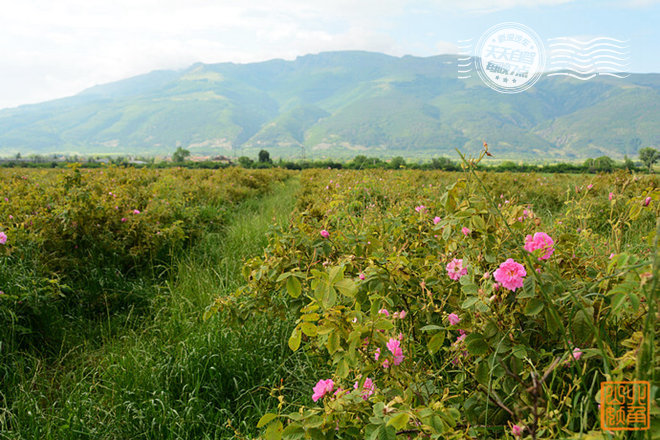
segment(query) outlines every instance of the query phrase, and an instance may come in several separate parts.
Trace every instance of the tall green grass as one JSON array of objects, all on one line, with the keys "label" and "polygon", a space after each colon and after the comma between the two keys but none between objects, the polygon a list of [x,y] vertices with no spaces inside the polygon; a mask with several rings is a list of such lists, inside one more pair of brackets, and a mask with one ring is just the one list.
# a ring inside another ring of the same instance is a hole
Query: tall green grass
[{"label": "tall green grass", "polygon": [[165,288],[156,296],[150,312],[138,318],[128,313],[97,324],[102,343],[88,341],[79,335],[71,335],[78,343],[57,355],[58,363],[46,363],[24,354],[14,359],[13,386],[4,386],[6,408],[0,408],[0,437],[13,439],[76,438],[110,439],[197,439],[228,438],[254,435],[256,422],[262,414],[277,405],[277,400],[269,396],[270,389],[282,383],[300,391],[305,376],[311,380],[310,362],[301,354],[292,354],[285,343],[293,325],[288,320],[266,316],[254,316],[244,326],[227,328],[217,316],[206,321],[201,318],[205,309],[218,295],[232,291],[243,284],[241,268],[245,259],[260,253],[267,242],[266,233],[271,225],[286,222],[294,205],[298,182],[294,179],[276,188],[269,196],[244,202],[231,214],[227,227],[219,233],[207,233],[198,245],[179,261]]}]

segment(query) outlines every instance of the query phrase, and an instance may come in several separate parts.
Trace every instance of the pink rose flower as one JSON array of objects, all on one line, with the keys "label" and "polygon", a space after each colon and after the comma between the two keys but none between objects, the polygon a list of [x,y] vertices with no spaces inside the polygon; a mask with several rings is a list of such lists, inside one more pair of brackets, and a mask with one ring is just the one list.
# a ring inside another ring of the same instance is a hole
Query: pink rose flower
[{"label": "pink rose flower", "polygon": [[462,228],[462,233],[466,236],[468,236],[471,232],[471,230],[469,228],[465,227]]},{"label": "pink rose flower", "polygon": [[313,393],[312,398],[315,403],[320,399],[326,394],[332,392],[334,388],[334,383],[331,378],[326,380],[320,380],[313,389]]},{"label": "pink rose flower", "polygon": [[358,277],[359,277],[360,280],[365,280],[366,277],[365,276],[363,273],[360,273]]},{"label": "pink rose flower", "polygon": [[418,205],[420,206],[416,206],[415,209],[418,213],[422,213],[426,211],[426,207],[423,205]]},{"label": "pink rose flower", "polygon": [[379,358],[381,353],[381,349],[379,348],[377,348],[375,352],[374,359],[377,361]]},{"label": "pink rose flower", "polygon": [[541,254],[538,258],[539,261],[550,258],[554,251],[553,247],[554,243],[553,239],[547,234],[543,232],[537,232],[532,236],[527,234],[525,241],[524,249],[531,253],[538,250],[542,250]]},{"label": "pink rose flower", "polygon": [[457,315],[454,313],[452,313],[448,315],[448,320],[451,326],[458,324],[461,320],[461,318]]},{"label": "pink rose flower", "polygon": [[592,184],[588,184],[587,187],[587,189],[590,189],[594,186]]},{"label": "pink rose flower", "polygon": [[328,231],[324,229],[320,231],[320,235],[324,238],[329,238],[329,234],[330,235]]},{"label": "pink rose flower", "polygon": [[380,314],[386,315],[384,316],[389,317],[389,315],[390,315],[388,310],[384,308],[381,309],[377,312]]},{"label": "pink rose flower", "polygon": [[652,199],[650,196],[648,197],[646,197],[643,203],[643,206],[648,206],[650,203]]},{"label": "pink rose flower", "polygon": [[5,245],[7,241],[7,236],[4,232],[0,232],[0,244]]},{"label": "pink rose flower", "polygon": [[583,353],[578,347],[574,348],[572,355],[573,357],[576,361],[579,360]]},{"label": "pink rose flower", "polygon": [[137,215],[140,214],[140,211],[136,209],[134,209],[133,212],[133,214]]},{"label": "pink rose flower", "polygon": [[613,191],[612,193],[611,191],[609,194],[609,200],[611,201],[613,199],[614,195]]},{"label": "pink rose flower", "polygon": [[527,275],[523,265],[514,261],[514,260],[510,258],[500,265],[500,266],[494,273],[494,278],[506,288],[513,291],[523,286],[523,278]]},{"label": "pink rose flower", "polygon": [[402,350],[400,346],[400,341],[395,338],[390,338],[387,344],[387,347],[394,357],[394,365],[399,365],[403,361],[404,357]]},{"label": "pink rose flower", "polygon": [[446,269],[451,280],[457,280],[468,273],[467,268],[463,268],[463,259],[454,259],[449,263],[447,264]]},{"label": "pink rose flower", "polygon": [[518,425],[513,425],[512,430],[512,434],[517,437],[518,437],[522,436],[523,428]]},{"label": "pink rose flower", "polygon": [[441,220],[441,218],[437,216],[435,218],[434,216],[433,223],[437,225]]},{"label": "pink rose flower", "polygon": [[[367,377],[362,387],[362,399],[367,400],[369,396],[373,395],[375,391],[375,385],[372,380],[368,377]],[[355,382],[354,387],[354,389],[358,390],[358,382]]]}]

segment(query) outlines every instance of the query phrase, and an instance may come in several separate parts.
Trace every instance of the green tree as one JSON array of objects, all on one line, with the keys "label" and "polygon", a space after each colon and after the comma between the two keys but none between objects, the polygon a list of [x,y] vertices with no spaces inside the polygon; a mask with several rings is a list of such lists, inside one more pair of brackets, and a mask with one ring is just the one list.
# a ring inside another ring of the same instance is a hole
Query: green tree
[{"label": "green tree", "polygon": [[258,154],[258,162],[261,163],[272,163],[269,152],[266,150],[261,150]]},{"label": "green tree", "polygon": [[653,166],[660,158],[660,152],[654,148],[649,147],[639,150],[639,157],[643,164],[651,171]]},{"label": "green tree", "polygon": [[181,148],[183,147],[178,147],[174,154],[172,156],[172,161],[177,163],[184,162],[187,157],[191,154],[188,150]]},{"label": "green tree", "polygon": [[610,157],[606,156],[602,156],[595,159],[593,163],[593,166],[597,172],[610,172],[615,168],[615,163]]},{"label": "green tree", "polygon": [[430,167],[431,169],[435,169],[452,170],[457,168],[453,161],[451,159],[444,157],[440,157],[438,158],[433,158],[431,162]]},{"label": "green tree", "polygon": [[403,157],[398,156],[391,159],[389,166],[392,169],[397,169],[404,168],[406,167],[406,163]]},{"label": "green tree", "polygon": [[254,165],[254,161],[250,158],[246,156],[242,156],[238,158],[238,162],[241,167],[246,168],[252,168]]},{"label": "green tree", "polygon": [[622,164],[623,169],[631,170],[635,170],[636,167],[635,166],[634,162],[626,155],[624,155],[624,159],[623,166]]}]

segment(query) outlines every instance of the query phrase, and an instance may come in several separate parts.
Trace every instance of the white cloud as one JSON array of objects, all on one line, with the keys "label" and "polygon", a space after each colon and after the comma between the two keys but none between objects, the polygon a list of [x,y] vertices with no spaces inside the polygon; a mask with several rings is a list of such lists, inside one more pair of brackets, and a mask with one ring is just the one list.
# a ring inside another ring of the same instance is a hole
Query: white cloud
[{"label": "white cloud", "polygon": [[617,3],[616,6],[620,6],[636,8],[643,8],[655,5],[660,5],[660,0],[627,0],[629,1],[622,3],[624,4]]},{"label": "white cloud", "polygon": [[459,49],[457,43],[453,42],[442,41],[438,41],[436,44],[437,52],[439,54],[455,54],[459,53]]},{"label": "white cloud", "polygon": [[[219,0],[0,0],[0,108],[74,94],[83,88],[158,69],[182,68],[198,61],[209,63],[226,61],[249,62],[277,58],[292,59],[299,55],[329,50],[355,49],[385,52],[395,56],[412,52],[425,53],[434,49],[447,53],[456,53],[455,44],[447,42],[426,43],[416,38],[398,35],[402,15],[424,11],[431,13],[481,13],[494,10],[492,0],[254,0],[247,1]],[[572,0],[500,0],[496,9],[558,5]],[[634,3],[648,3],[652,0],[628,0]]]},{"label": "white cloud", "polygon": [[289,0],[258,0],[249,2],[189,0],[115,0],[111,2],[90,0],[64,0],[52,1],[25,0],[0,6],[0,108],[74,94],[83,88],[156,69],[181,68],[198,61],[210,63],[223,61],[250,62],[278,57],[290,59],[306,53],[350,48],[397,53],[404,52],[382,27],[388,18],[401,12],[406,2],[391,0],[368,0],[355,3],[351,0],[321,1]]}]

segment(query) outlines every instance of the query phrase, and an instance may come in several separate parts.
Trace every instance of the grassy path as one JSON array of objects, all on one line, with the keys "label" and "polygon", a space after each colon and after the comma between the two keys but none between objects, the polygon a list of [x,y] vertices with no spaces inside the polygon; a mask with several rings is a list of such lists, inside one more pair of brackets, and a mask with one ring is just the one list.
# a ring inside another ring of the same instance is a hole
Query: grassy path
[{"label": "grassy path", "polygon": [[296,361],[284,343],[291,327],[289,323],[256,316],[239,329],[228,329],[217,319],[202,320],[202,313],[215,297],[234,290],[242,284],[241,268],[244,260],[261,252],[267,241],[265,234],[272,224],[286,222],[294,205],[299,181],[292,178],[264,197],[243,202],[232,215],[227,228],[220,234],[209,234],[180,261],[175,279],[159,298],[153,313],[138,326],[127,325],[125,329],[109,331],[107,340],[100,349],[75,353],[65,358],[55,372],[39,369],[16,390],[11,408],[0,412],[0,428],[12,427],[11,431],[0,431],[0,438],[184,439],[231,438],[236,431],[251,434],[260,415],[277,402],[267,398],[269,389],[285,372],[284,364]]}]

